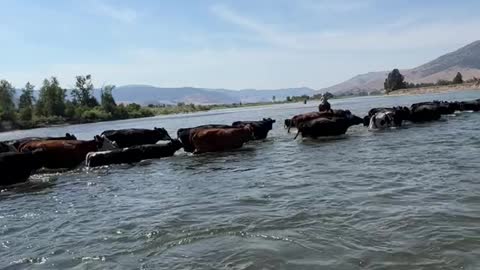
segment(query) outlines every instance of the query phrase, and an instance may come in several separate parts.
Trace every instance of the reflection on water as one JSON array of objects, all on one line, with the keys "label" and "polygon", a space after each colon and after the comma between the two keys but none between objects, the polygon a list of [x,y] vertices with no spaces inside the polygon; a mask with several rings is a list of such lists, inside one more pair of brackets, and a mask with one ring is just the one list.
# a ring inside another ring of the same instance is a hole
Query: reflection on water
[{"label": "reflection on water", "polygon": [[[282,125],[284,119],[298,113],[316,110],[313,104],[295,104],[221,111],[182,116],[175,116],[1,133],[0,140],[29,136],[56,136],[71,132],[83,139],[89,139],[106,129],[133,127],[165,127],[173,135],[178,128],[211,123],[228,124],[236,120],[253,120],[270,117],[278,120],[267,141],[251,143],[239,151],[195,156],[181,152],[167,159],[145,161],[135,165],[119,165],[61,173],[44,173],[34,176],[31,182],[6,188],[0,192],[0,266],[9,269],[62,269],[66,268],[89,269],[314,269],[478,269],[480,265],[480,191],[477,180],[480,167],[477,160],[480,147],[480,114],[466,113],[445,117],[443,121],[412,125],[393,130],[370,132],[360,126],[352,127],[344,137],[293,141],[294,134],[287,134]],[[400,97],[367,97],[331,101],[334,108],[346,108],[362,117],[371,107],[409,104],[432,99],[459,100],[479,98],[480,91],[422,96]]]}]

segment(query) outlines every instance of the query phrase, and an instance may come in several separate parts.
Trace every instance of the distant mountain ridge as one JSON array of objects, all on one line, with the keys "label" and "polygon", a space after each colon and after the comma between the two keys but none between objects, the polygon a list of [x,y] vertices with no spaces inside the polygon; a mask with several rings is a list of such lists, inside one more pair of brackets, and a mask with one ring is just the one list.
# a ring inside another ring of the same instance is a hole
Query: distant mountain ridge
[{"label": "distant mountain ridge", "polygon": [[[461,72],[463,76],[464,80],[470,79],[476,77],[480,78],[480,41],[475,41],[453,52],[443,55],[432,61],[412,69],[399,70],[404,75],[407,82],[418,83],[434,83],[440,80],[452,80],[457,72]],[[358,75],[344,82],[320,90],[317,92],[330,92],[335,94],[354,93],[369,91],[383,90],[383,84],[386,77],[391,70],[387,71],[373,72]]]},{"label": "distant mountain ridge", "polygon": [[315,91],[313,89],[305,87],[270,90],[263,90],[247,89],[243,90],[213,89],[189,87],[173,88],[164,88],[147,85],[129,85],[118,87],[114,89],[113,94],[118,103],[136,103],[144,105],[153,104],[176,104],[181,102],[185,103],[202,104],[221,104],[244,103],[267,102],[271,101],[275,95],[276,100],[285,100],[287,96],[313,95]]}]

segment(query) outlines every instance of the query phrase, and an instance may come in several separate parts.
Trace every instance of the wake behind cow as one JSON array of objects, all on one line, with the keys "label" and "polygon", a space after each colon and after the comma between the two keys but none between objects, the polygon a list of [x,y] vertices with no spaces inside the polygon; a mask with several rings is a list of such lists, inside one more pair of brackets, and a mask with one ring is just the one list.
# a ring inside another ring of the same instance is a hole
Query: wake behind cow
[{"label": "wake behind cow", "polygon": [[172,139],[168,133],[164,128],[154,128],[153,130],[147,129],[130,129],[110,130],[104,131],[101,135],[116,144],[118,148],[123,148],[140,145],[151,144],[155,144],[160,141],[171,141]]},{"label": "wake behind cow", "polygon": [[241,128],[226,128],[222,129],[220,128],[202,129],[191,132],[191,141],[195,150],[194,152],[197,153],[215,152],[231,150],[241,148],[245,143],[254,139],[253,129],[249,124]]}]

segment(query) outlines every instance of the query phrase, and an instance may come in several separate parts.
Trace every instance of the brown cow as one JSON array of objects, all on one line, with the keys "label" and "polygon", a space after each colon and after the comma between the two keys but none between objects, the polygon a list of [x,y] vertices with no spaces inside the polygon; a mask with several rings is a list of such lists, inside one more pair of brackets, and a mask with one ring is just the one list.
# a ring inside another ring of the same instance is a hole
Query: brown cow
[{"label": "brown cow", "polygon": [[30,152],[39,149],[43,150],[41,166],[50,169],[58,169],[63,168],[72,169],[84,162],[86,157],[89,152],[97,152],[103,145],[104,139],[98,136],[96,136],[94,140],[89,141],[73,140],[56,140],[36,141],[32,141],[23,145],[19,150],[22,152]]},{"label": "brown cow", "polygon": [[241,128],[221,128],[203,129],[196,131],[191,134],[191,141],[195,149],[195,153],[215,152],[228,150],[237,149],[242,147],[244,143],[254,139],[253,130],[249,124]]}]

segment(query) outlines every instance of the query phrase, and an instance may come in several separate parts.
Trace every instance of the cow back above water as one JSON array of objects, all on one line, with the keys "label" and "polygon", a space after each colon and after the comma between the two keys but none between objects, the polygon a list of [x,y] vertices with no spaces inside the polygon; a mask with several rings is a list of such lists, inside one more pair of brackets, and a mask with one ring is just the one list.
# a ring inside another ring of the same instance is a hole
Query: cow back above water
[{"label": "cow back above water", "polygon": [[111,150],[112,151],[93,152],[88,154],[86,158],[86,165],[89,167],[96,167],[114,164],[123,164],[136,163],[148,159],[157,159],[165,157],[173,156],[175,152],[183,146],[179,140],[173,140],[165,144],[158,144],[135,146],[127,148]]},{"label": "cow back above water", "polygon": [[71,169],[76,167],[84,162],[85,158],[88,153],[98,151],[103,145],[103,138],[96,136],[94,140],[89,141],[73,140],[64,140],[34,141],[24,144],[20,150],[22,152],[29,152],[37,150],[42,150],[42,155],[41,166],[50,169],[58,169],[62,168]]},{"label": "cow back above water", "polygon": [[183,145],[184,151],[186,152],[193,153],[195,150],[193,143],[191,140],[192,138],[192,134],[197,131],[205,129],[226,129],[233,128],[233,127],[229,125],[216,124],[212,124],[210,125],[203,125],[195,127],[189,128],[182,128],[177,131],[177,136]]},{"label": "cow back above water", "polygon": [[336,117],[349,118],[353,117],[353,114],[348,110],[344,110],[339,109],[335,110],[331,110],[327,112],[314,112],[306,113],[294,116],[290,121],[285,120],[285,125],[289,124],[288,125],[288,132],[290,132],[290,128],[293,127],[299,128],[300,124],[302,123],[310,121],[314,119],[323,118],[331,118]]},{"label": "cow back above water", "polygon": [[329,136],[336,136],[345,134],[349,127],[363,123],[363,119],[352,114],[345,117],[338,116],[328,117],[322,117],[299,123],[298,128],[297,126],[298,131],[297,136],[296,134],[295,139],[300,135],[303,137],[315,138]]},{"label": "cow back above water", "polygon": [[241,128],[209,129],[203,129],[192,132],[191,136],[191,140],[195,149],[195,153],[216,152],[237,149],[242,147],[244,143],[254,139],[253,128],[249,125]]},{"label": "cow back above water", "polygon": [[29,142],[36,141],[56,140],[77,140],[76,136],[72,134],[66,132],[65,136],[55,137],[28,137],[9,141],[3,142],[9,145],[18,151],[22,146],[23,145]]},{"label": "cow back above water", "polygon": [[167,131],[163,128],[154,128],[153,130],[147,129],[132,129],[110,130],[104,131],[101,135],[111,141],[115,143],[119,148],[123,148],[140,145],[150,144],[154,144],[161,140],[170,141],[171,138]]},{"label": "cow back above water", "polygon": [[410,119],[411,121],[416,123],[421,122],[426,122],[439,120],[441,118],[443,109],[441,108],[443,107],[438,104],[434,104],[436,103],[428,102],[430,103],[417,103],[412,105],[411,108],[411,112]]},{"label": "cow back above water", "polygon": [[480,111],[480,99],[475,100],[458,102],[457,101],[457,105],[460,111],[472,111],[476,112]]}]

